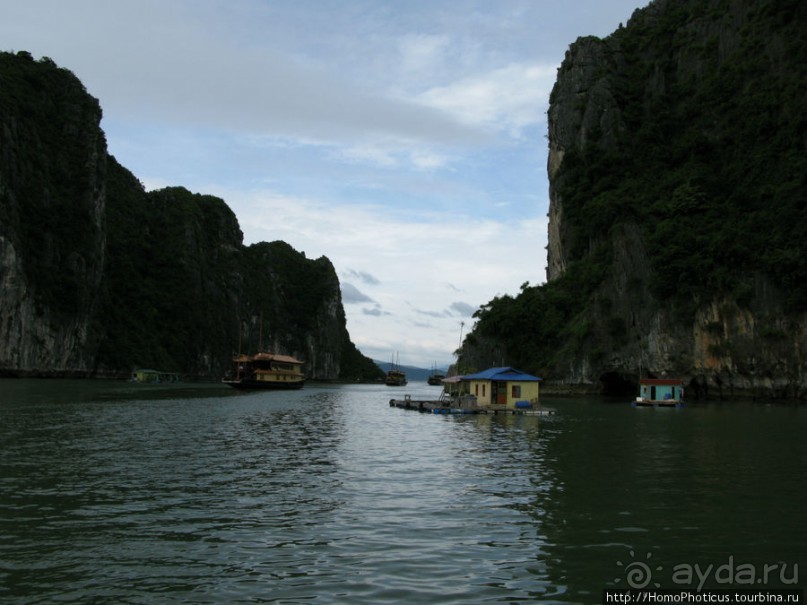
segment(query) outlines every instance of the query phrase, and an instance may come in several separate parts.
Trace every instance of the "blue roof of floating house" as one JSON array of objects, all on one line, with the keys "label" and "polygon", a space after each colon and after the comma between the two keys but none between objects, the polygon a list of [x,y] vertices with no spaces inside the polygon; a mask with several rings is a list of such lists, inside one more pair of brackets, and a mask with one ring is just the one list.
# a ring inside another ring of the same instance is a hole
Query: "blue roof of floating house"
[{"label": "blue roof of floating house", "polygon": [[463,376],[462,380],[480,380],[503,381],[519,381],[523,382],[540,381],[543,379],[531,375],[511,367],[494,367],[477,373]]}]

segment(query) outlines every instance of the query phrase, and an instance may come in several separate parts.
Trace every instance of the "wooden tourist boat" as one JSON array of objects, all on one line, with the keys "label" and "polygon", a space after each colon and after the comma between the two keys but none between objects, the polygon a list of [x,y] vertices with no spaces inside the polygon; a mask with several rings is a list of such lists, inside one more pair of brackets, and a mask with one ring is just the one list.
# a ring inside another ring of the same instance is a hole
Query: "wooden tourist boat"
[{"label": "wooden tourist boat", "polygon": [[228,376],[223,379],[223,383],[238,389],[301,389],[304,385],[305,379],[302,369],[303,362],[290,356],[264,352],[253,355],[238,355],[233,358],[233,366]]}]

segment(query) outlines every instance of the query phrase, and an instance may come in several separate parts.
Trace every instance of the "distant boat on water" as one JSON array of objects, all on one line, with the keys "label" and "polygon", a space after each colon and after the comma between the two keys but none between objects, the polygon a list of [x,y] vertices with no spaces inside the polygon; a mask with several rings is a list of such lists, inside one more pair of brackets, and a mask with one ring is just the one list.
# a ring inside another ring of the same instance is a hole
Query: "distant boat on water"
[{"label": "distant boat on water", "polygon": [[385,384],[388,386],[404,386],[408,383],[405,372],[395,369],[391,369],[393,370],[388,371],[385,380]]},{"label": "distant boat on water", "polygon": [[301,389],[304,385],[305,379],[302,369],[303,362],[291,356],[264,352],[253,355],[238,355],[233,358],[233,366],[229,373],[221,382],[237,389]]},{"label": "distant boat on water", "polygon": [[437,370],[435,365],[432,370],[432,372],[429,376],[427,380],[427,384],[434,386],[435,385],[441,385],[444,378],[445,378],[445,374]]},{"label": "distant boat on water", "polygon": [[391,361],[390,366],[390,370],[386,373],[385,382],[386,386],[404,386],[408,383],[405,372],[402,371],[395,363]]}]

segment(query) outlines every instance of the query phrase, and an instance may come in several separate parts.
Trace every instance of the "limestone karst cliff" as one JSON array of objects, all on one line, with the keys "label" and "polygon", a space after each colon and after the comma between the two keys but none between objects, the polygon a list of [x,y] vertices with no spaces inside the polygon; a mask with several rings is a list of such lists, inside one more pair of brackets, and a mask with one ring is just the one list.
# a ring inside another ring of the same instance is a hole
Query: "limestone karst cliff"
[{"label": "limestone karst cliff", "polygon": [[639,374],[684,376],[690,386],[690,395],[804,398],[807,394],[807,307],[807,151],[806,6],[795,0],[655,0],[607,38],[581,37],[567,51],[550,98],[548,118],[550,194],[547,283],[541,286],[524,285],[520,294],[496,298],[478,312],[479,323],[463,345],[464,364],[476,367],[497,359],[542,374],[549,384],[603,392],[631,392]]},{"label": "limestone karst cliff", "polygon": [[72,73],[46,58],[35,60],[27,53],[0,53],[0,373],[47,376],[125,376],[137,365],[202,377],[222,376],[233,352],[263,349],[294,355],[306,361],[305,373],[313,379],[366,378],[379,374],[375,365],[355,348],[347,332],[338,278],[328,258],[311,260],[281,241],[244,246],[236,217],[223,200],[174,187],[147,193],[136,178],[107,153],[104,133],[100,128],[101,108]]},{"label": "limestone karst cliff", "polygon": [[93,366],[98,335],[91,329],[98,310],[106,247],[106,219],[105,196],[106,142],[98,126],[101,116],[100,106],[67,70],[60,70],[49,60],[35,62],[26,53],[0,56],[0,368],[41,368],[59,372],[81,371]]}]

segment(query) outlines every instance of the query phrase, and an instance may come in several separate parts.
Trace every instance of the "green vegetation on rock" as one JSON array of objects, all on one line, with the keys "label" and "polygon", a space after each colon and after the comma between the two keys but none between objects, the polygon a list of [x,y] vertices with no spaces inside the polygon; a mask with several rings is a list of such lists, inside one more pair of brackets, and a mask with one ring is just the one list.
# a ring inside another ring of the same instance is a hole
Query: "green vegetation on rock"
[{"label": "green vegetation on rock", "polygon": [[[544,286],[524,287],[519,295],[496,298],[479,310],[477,326],[463,347],[464,358],[493,358],[564,381],[590,382],[609,372],[636,373],[640,367],[692,376],[711,371],[731,381],[742,374],[749,385],[764,375],[767,383],[805,384],[798,344],[807,310],[807,106],[807,5],[797,0],[656,0],[606,39],[580,38],[566,55],[550,99],[550,178],[555,234],[550,230],[550,257],[556,272]],[[737,345],[737,336],[748,339],[748,352],[762,335],[739,320],[744,312],[754,323],[779,325],[792,346],[776,359],[761,347],[745,356]],[[720,341],[702,345],[699,324],[716,307],[722,334],[704,334]],[[732,347],[730,332],[737,329]]]},{"label": "green vegetation on rock", "polygon": [[328,258],[311,260],[282,241],[246,246],[235,215],[222,199],[176,187],[147,192],[136,178],[107,153],[99,103],[88,94],[76,76],[45,58],[38,61],[23,53],[0,53],[0,277],[7,286],[0,294],[0,370],[38,375],[125,375],[138,366],[202,377],[222,376],[234,353],[272,350],[302,358],[309,379],[375,380],[383,376],[374,363],[355,348],[347,332],[338,279]]}]

